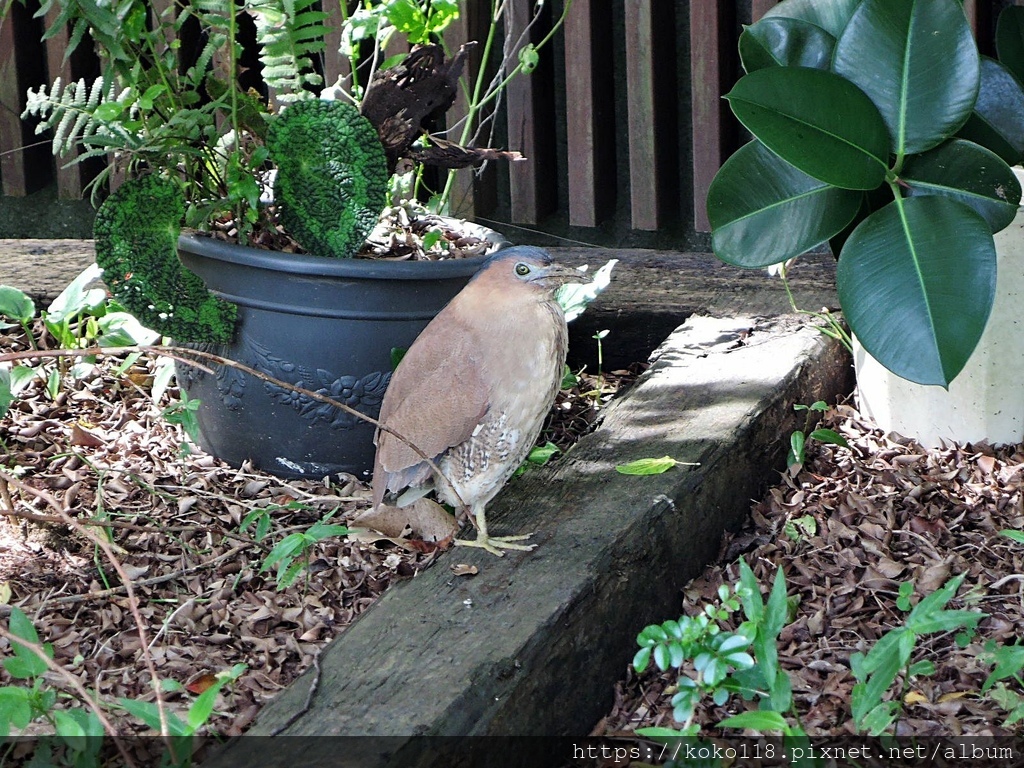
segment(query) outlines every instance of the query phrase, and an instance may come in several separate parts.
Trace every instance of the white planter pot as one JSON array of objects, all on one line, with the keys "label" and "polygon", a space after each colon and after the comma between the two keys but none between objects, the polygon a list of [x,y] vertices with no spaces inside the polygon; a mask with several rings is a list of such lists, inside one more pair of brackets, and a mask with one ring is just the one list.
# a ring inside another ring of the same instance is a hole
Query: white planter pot
[{"label": "white planter pot", "polygon": [[[995,235],[998,277],[995,300],[988,322],[977,347],[963,370],[947,389],[911,383],[887,371],[855,342],[854,354],[860,411],[884,429],[917,439],[924,446],[939,447],[943,441],[974,442],[985,440],[993,444],[1014,444],[1024,441],[1024,265],[1024,211],[1023,207],[1010,226]],[[1024,169],[1014,168],[1018,178],[1024,184]]]}]

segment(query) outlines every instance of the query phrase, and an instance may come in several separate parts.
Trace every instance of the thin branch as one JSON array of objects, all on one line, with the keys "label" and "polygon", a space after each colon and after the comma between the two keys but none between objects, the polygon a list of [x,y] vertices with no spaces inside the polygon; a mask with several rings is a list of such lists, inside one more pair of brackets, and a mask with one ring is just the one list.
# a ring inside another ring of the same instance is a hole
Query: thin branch
[{"label": "thin branch", "polygon": [[[246,550],[247,546],[238,546],[219,555],[215,558],[171,573],[134,582],[136,587],[148,587],[174,580],[194,573],[212,568]],[[126,591],[125,585],[99,591],[47,599],[44,604],[62,605],[73,604],[109,597],[123,595]],[[24,607],[33,608],[41,606],[43,602],[26,606]]]}]

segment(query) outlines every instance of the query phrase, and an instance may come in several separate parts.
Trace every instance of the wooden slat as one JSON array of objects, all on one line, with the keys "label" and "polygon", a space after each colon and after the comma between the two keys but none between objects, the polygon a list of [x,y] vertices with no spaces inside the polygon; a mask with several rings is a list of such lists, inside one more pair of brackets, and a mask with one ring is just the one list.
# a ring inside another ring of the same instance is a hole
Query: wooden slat
[{"label": "wooden slat", "polygon": [[607,105],[608,96],[612,91],[610,20],[612,15],[611,0],[575,0],[564,25],[569,221],[571,225],[594,227],[610,213],[615,199],[614,123],[611,109],[599,110],[599,105]]},{"label": "wooden slat", "polygon": [[[456,172],[450,196],[450,213],[455,216],[471,219],[489,214],[497,204],[497,183],[494,164],[490,164],[482,169],[467,168]],[[489,25],[490,11],[490,2],[469,2],[464,4],[459,17],[445,32],[446,43],[453,53],[464,45],[472,43],[463,76],[463,82],[468,89],[474,83],[482,65],[481,59]],[[454,103],[445,116],[448,131],[445,138],[455,142],[461,141],[465,119],[469,110],[469,100],[466,90],[460,87]],[[490,114],[490,110],[485,110],[483,118]]]},{"label": "wooden slat", "polygon": [[690,4],[690,21],[692,150],[693,162],[693,200],[694,226],[697,231],[710,231],[706,208],[706,195],[712,179],[723,161],[726,142],[723,134],[725,130],[725,106],[722,100],[724,75],[726,71],[725,57],[731,55],[731,51],[725,50],[722,41],[724,26],[723,0],[706,0]]},{"label": "wooden slat", "polygon": [[625,0],[626,65],[631,213],[632,228],[642,230],[656,230],[661,225],[659,183],[660,177],[666,170],[659,162],[657,112],[655,78],[657,69],[654,42],[655,34],[652,0]]},{"label": "wooden slat", "polygon": [[39,50],[39,29],[32,22],[29,12],[19,3],[9,4],[7,16],[0,18],[0,183],[4,195],[22,197],[47,184],[51,177],[51,164],[48,145],[28,147],[45,140],[35,136],[27,123],[21,119],[27,87],[40,85],[45,78],[44,63]]},{"label": "wooden slat", "polygon": [[19,151],[22,141],[20,97],[23,90],[17,70],[15,30],[13,19],[16,6],[10,8],[11,15],[0,21],[0,177],[3,194],[9,196],[23,196],[27,194],[27,182],[24,155]]},{"label": "wooden slat", "polygon": [[[551,96],[550,49],[541,51],[541,63],[532,75],[515,77],[509,84],[506,90],[509,148],[521,152],[527,160],[514,163],[509,168],[511,214],[514,223],[537,224],[542,217],[555,209],[557,202],[557,186],[554,162],[553,109]],[[534,0],[507,0],[505,22],[506,34],[513,41],[519,40],[530,20],[535,4]],[[534,36],[542,31],[537,24],[533,26]],[[511,53],[513,63],[517,60],[518,49]]]},{"label": "wooden slat", "polygon": [[756,21],[762,17],[767,11],[777,3],[777,0],[752,0],[751,7],[752,17],[752,21]]},{"label": "wooden slat", "polygon": [[341,35],[343,19],[339,2],[324,2],[324,9],[331,14],[329,19],[325,22],[330,29],[325,37],[324,62],[324,87],[333,85],[340,77],[347,77],[351,71],[349,59],[340,53]]}]

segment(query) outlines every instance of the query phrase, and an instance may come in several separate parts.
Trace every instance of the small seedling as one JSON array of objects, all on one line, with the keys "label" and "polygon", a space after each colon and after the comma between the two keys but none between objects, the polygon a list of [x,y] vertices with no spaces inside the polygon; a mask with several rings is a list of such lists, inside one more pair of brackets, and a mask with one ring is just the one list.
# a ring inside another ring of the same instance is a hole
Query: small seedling
[{"label": "small seedling", "polygon": [[276,581],[278,590],[285,590],[294,583],[299,574],[308,567],[312,550],[317,543],[330,538],[347,535],[349,531],[346,526],[328,523],[337,510],[333,510],[323,519],[303,532],[296,532],[286,536],[274,546],[261,567],[260,571],[265,572],[276,566]]},{"label": "small seedling", "polygon": [[[884,634],[867,653],[854,653],[850,659],[851,669],[858,683],[852,689],[851,707],[856,728],[873,736],[881,735],[894,725],[902,711],[904,697],[912,677],[934,674],[935,666],[931,661],[910,662],[910,658],[919,638],[924,635],[967,628],[973,630],[986,614],[976,611],[948,610],[944,608],[956,594],[966,575],[962,574],[949,580],[942,588],[923,598],[910,611],[903,625]],[[904,693],[887,701],[882,699],[902,672]],[[909,596],[901,585],[900,594],[904,605],[909,605]]]},{"label": "small seedling", "polygon": [[809,432],[814,412],[823,413],[829,408],[824,401],[817,401],[810,406],[799,404],[793,405],[794,411],[805,411],[807,415],[803,429],[794,431],[791,435],[789,452],[787,456],[787,465],[792,473],[798,472],[804,465],[806,458],[806,444],[808,440],[816,440],[820,442],[832,444],[849,449],[848,441],[832,429],[820,428]]},{"label": "small seedling", "polygon": [[[660,670],[679,669],[678,692],[672,697],[673,717],[684,726],[680,729],[638,729],[637,734],[659,739],[697,736],[701,726],[693,721],[696,707],[704,697],[709,697],[719,706],[725,705],[734,693],[746,699],[760,698],[762,712],[742,714],[719,723],[725,727],[761,727],[765,730],[779,730],[788,736],[803,734],[800,725],[793,726],[780,714],[792,710],[792,695],[789,677],[778,665],[777,637],[791,617],[784,574],[778,569],[767,603],[761,596],[760,585],[749,566],[741,559],[739,583],[719,586],[716,602],[704,605],[699,613],[645,628],[636,639],[641,648],[632,661],[635,669],[641,674],[653,660]],[[724,625],[742,608],[745,619],[734,632],[726,629]]]},{"label": "small seedling", "polygon": [[[169,403],[161,412],[162,417],[169,423],[181,425],[187,436],[193,443],[198,444],[200,432],[198,417],[198,410],[201,404],[199,399],[189,397],[186,391],[180,390],[181,399]],[[180,452],[187,456],[190,452],[187,442],[180,445]]]},{"label": "small seedling", "polygon": [[[27,684],[0,687],[0,736],[6,737],[26,730],[33,722],[42,721],[44,730],[54,735],[38,737],[30,764],[42,766],[92,766],[101,764],[100,753],[105,737],[103,725],[93,708],[78,705],[68,706],[68,696],[50,685],[45,676],[49,669],[47,662],[28,646],[14,640],[11,644],[13,656],[3,660],[3,666],[11,677]],[[217,696],[224,687],[238,679],[247,668],[246,664],[236,664],[230,670],[213,675],[209,685],[191,704],[184,721],[172,713],[165,713],[171,737],[170,752],[161,764],[174,768],[190,767],[193,750],[192,737],[210,720]],[[162,726],[159,711],[155,702],[120,698],[116,703],[99,700],[102,706],[124,710],[158,733]],[[8,627],[13,636],[41,649],[47,658],[54,659],[53,645],[42,643],[32,622],[18,607],[12,605]],[[161,681],[163,690],[182,691],[180,683],[166,679]],[[0,757],[1,764],[18,743],[10,739]]]},{"label": "small seedling", "polygon": [[784,532],[787,537],[794,541],[799,541],[816,535],[817,531],[817,523],[814,517],[810,515],[804,515],[787,521],[784,526]]}]

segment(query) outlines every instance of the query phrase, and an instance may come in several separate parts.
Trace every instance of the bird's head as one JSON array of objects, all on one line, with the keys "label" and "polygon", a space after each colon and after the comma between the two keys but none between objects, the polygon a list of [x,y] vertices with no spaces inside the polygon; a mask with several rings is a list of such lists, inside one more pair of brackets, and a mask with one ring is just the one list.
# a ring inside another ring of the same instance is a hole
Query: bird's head
[{"label": "bird's head", "polygon": [[473,279],[487,282],[495,286],[503,286],[509,290],[525,287],[552,293],[566,283],[583,281],[583,277],[579,271],[553,263],[549,254],[539,248],[528,246],[515,246],[499,251],[491,257]]}]

